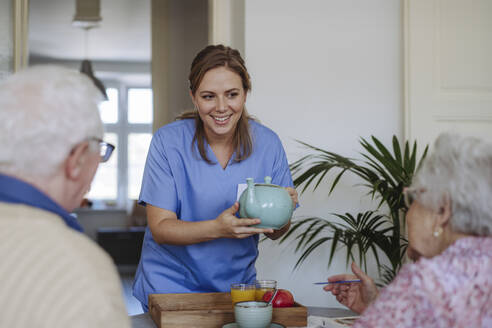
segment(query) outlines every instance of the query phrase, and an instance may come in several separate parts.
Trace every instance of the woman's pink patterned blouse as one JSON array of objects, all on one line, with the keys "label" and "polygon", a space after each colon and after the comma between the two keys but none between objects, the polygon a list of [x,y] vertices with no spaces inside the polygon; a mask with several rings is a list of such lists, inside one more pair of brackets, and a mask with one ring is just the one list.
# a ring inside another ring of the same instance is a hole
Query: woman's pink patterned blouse
[{"label": "woman's pink patterned blouse", "polygon": [[381,327],[433,327],[446,328],[450,327],[471,328],[492,328],[492,238],[469,237],[460,239],[450,246],[441,254],[430,259],[420,259],[417,263],[404,265],[393,282],[381,291],[377,300],[366,309],[358,321],[354,324],[354,328]]}]

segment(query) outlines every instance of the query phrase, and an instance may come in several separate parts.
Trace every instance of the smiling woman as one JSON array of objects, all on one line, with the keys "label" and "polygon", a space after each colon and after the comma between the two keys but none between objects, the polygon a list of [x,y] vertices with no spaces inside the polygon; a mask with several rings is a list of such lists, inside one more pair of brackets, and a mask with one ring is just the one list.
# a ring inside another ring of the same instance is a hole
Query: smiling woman
[{"label": "smiling woman", "polygon": [[[195,94],[191,94],[194,105],[203,124],[205,134],[209,143],[213,149],[222,144],[233,146],[231,142],[234,138],[235,132],[235,128],[242,115],[246,99],[246,95],[245,91],[242,87],[240,77],[234,72],[228,68],[223,66],[209,70],[204,76]],[[224,169],[227,164],[227,161],[232,154],[233,148],[226,147],[223,158],[219,158],[219,162]]]},{"label": "smiling woman", "polygon": [[209,143],[217,156],[222,167],[226,167],[229,157],[235,152],[235,161],[239,161],[248,157],[252,150],[252,143],[248,127],[248,120],[252,119],[245,109],[246,95],[251,89],[251,81],[243,60],[237,50],[220,45],[216,46],[208,46],[197,55],[193,61],[189,75],[190,93],[196,111],[184,113],[177,119],[195,118],[196,132],[193,140],[196,140],[201,157],[210,164],[212,163],[208,157],[204,148],[204,140],[207,136]]},{"label": "smiling woman", "polygon": [[147,158],[139,201],[147,207],[148,226],[144,239],[141,257],[134,285],[134,294],[147,311],[148,294],[157,293],[222,292],[228,292],[232,283],[253,283],[256,277],[255,262],[258,255],[258,234],[265,233],[270,239],[276,239],[288,230],[289,224],[278,230],[250,226],[262,222],[256,218],[238,219],[235,215],[238,209],[237,197],[240,185],[249,177],[257,181],[271,175],[273,184],[288,188],[293,203],[297,203],[297,195],[292,186],[292,181],[285,153],[278,137],[272,130],[250,119],[245,109],[246,95],[251,87],[247,70],[238,51],[222,45],[208,46],[198,53],[192,63],[189,77],[191,98],[196,109],[178,117],[177,121],[161,127],[153,136]]}]

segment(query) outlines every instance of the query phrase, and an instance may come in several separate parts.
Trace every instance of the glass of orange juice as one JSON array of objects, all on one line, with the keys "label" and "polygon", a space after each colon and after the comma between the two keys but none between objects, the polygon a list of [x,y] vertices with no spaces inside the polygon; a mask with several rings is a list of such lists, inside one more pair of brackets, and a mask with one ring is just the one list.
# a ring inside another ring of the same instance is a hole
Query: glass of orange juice
[{"label": "glass of orange juice", "polygon": [[257,285],[253,284],[235,283],[237,284],[231,284],[231,295],[232,303],[234,304],[238,302],[247,301],[255,301],[255,294],[256,286]]},{"label": "glass of orange juice", "polygon": [[277,281],[273,280],[256,280],[255,300],[258,301],[262,301],[263,299],[263,295],[268,291],[272,291],[276,289],[277,285]]}]

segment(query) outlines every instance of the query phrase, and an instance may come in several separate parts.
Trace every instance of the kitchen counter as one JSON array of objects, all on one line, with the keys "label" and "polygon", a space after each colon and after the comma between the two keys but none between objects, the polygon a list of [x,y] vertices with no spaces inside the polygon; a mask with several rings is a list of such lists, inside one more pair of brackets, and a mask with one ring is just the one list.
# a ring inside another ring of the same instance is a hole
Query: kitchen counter
[{"label": "kitchen counter", "polygon": [[[341,308],[312,307],[311,307],[308,307],[308,322],[310,316],[325,317],[345,317],[357,315],[355,313],[347,309]],[[130,317],[133,328],[156,328],[156,326],[148,313],[136,315]],[[306,328],[314,328],[317,326],[309,326]]]}]

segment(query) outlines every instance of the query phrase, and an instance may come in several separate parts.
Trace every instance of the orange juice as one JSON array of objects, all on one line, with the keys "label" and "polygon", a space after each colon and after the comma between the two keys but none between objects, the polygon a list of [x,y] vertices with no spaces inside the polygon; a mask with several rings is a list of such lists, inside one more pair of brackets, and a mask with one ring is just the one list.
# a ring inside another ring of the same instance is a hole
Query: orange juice
[{"label": "orange juice", "polygon": [[255,289],[256,289],[254,284],[232,284],[231,287],[231,295],[232,303],[234,304],[238,302],[245,301],[254,301],[255,299]]},{"label": "orange juice", "polygon": [[257,288],[255,292],[255,300],[258,301],[263,301],[263,295],[268,291],[272,291],[275,289],[271,288]]}]

